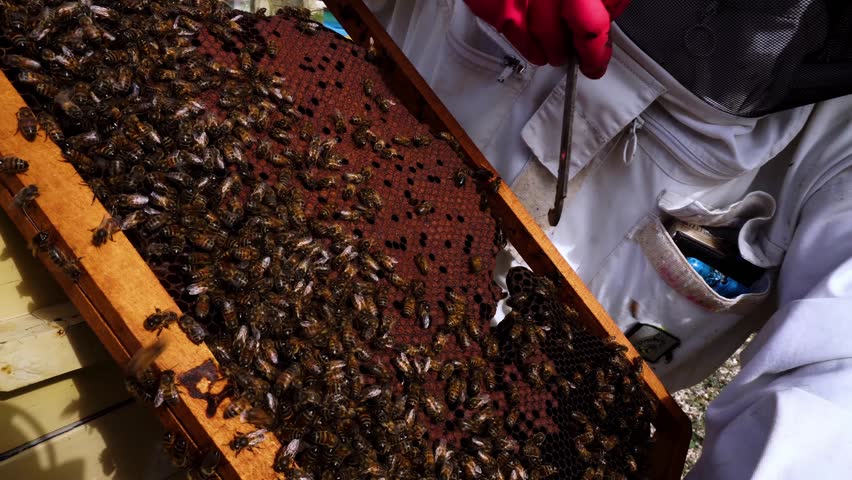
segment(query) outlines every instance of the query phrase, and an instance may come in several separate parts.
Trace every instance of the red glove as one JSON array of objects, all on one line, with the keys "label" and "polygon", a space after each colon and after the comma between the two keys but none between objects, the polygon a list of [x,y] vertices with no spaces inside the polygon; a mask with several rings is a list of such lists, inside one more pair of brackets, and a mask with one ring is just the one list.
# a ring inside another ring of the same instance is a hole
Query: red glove
[{"label": "red glove", "polygon": [[473,12],[501,32],[530,62],[538,65],[549,64],[558,66],[566,63],[572,47],[576,52],[582,73],[590,78],[599,78],[605,73],[612,51],[609,35],[611,21],[623,12],[631,0],[465,0]]}]

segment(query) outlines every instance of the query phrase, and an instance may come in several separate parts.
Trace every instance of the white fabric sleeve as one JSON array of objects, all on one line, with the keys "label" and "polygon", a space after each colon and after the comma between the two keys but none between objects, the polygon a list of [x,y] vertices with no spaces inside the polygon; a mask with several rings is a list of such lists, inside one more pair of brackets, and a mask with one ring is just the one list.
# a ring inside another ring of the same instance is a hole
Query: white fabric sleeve
[{"label": "white fabric sleeve", "polygon": [[711,404],[706,414],[707,431],[702,456],[687,479],[852,479],[852,169],[846,169],[820,185],[818,190],[805,194],[792,239],[780,271],[779,286],[779,307],[743,355],[743,370]]},{"label": "white fabric sleeve", "polygon": [[434,11],[443,0],[439,2],[434,0],[425,1],[407,0],[365,0],[365,4],[373,13],[398,46],[405,51],[407,44],[406,40],[410,38],[416,38],[418,29],[430,24],[429,20],[421,23],[418,27],[418,18],[435,19]]}]

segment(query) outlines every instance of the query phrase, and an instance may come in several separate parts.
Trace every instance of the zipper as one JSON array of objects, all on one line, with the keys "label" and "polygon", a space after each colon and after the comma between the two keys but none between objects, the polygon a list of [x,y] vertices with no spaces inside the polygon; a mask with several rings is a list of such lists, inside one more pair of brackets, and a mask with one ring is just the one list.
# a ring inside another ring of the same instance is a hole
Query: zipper
[{"label": "zipper", "polygon": [[523,73],[526,69],[526,65],[519,59],[511,55],[504,55],[503,60],[504,69],[501,72],[497,78],[497,82],[504,83],[511,75]]},{"label": "zipper", "polygon": [[[652,115],[643,114],[638,117],[644,119],[643,128],[650,134],[656,137],[662,145],[675,159],[680,161],[698,173],[704,175],[709,174],[718,176],[720,178],[727,178],[731,175],[709,165],[687,148],[683,144],[677,137],[670,132]],[[703,171],[696,167],[703,167]],[[692,163],[682,162],[685,160]]]}]

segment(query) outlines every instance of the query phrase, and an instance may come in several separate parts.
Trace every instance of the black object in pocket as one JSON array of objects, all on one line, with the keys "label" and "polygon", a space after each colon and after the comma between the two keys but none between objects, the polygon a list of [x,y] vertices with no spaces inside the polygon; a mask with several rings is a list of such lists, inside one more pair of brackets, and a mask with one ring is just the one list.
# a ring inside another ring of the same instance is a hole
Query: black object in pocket
[{"label": "black object in pocket", "polygon": [[740,229],[728,227],[704,227],[674,219],[669,222],[667,229],[675,244],[685,257],[695,257],[727,276],[749,287],[762,276],[764,270],[748,262],[740,255],[737,243],[737,236]]}]

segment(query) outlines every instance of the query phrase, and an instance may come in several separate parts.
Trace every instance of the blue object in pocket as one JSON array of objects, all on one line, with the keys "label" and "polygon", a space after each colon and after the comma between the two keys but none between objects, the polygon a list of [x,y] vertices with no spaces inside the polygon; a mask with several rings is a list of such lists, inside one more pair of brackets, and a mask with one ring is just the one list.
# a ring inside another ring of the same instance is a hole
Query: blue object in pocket
[{"label": "blue object in pocket", "polygon": [[733,298],[742,294],[749,293],[750,289],[744,285],[729,277],[702,261],[694,257],[687,257],[688,263],[716,293],[726,298]]}]

